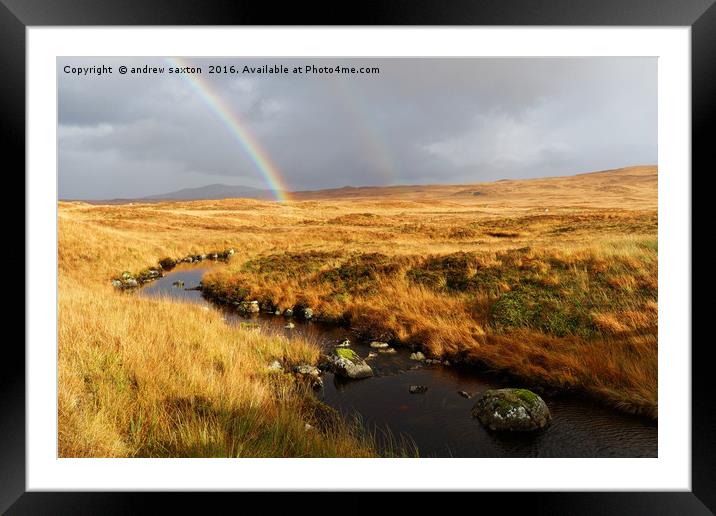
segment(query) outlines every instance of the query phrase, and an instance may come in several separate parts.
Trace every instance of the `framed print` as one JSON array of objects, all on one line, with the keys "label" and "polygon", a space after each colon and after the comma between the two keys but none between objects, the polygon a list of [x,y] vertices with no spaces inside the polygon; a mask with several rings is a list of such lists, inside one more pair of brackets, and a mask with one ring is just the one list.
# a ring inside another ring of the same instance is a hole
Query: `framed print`
[{"label": "framed print", "polygon": [[707,381],[708,349],[692,338],[691,273],[691,171],[709,156],[705,133],[712,123],[716,9],[708,2],[546,3],[452,4],[446,8],[427,2],[386,2],[341,21],[315,6],[272,11],[254,4],[189,6],[125,4],[3,1],[2,14],[6,148],[22,162],[26,183],[26,343],[4,388],[2,509],[15,514],[54,511],[136,510],[142,499],[133,491],[459,491],[514,500],[550,513],[664,512],[706,514],[715,509],[713,419]]}]

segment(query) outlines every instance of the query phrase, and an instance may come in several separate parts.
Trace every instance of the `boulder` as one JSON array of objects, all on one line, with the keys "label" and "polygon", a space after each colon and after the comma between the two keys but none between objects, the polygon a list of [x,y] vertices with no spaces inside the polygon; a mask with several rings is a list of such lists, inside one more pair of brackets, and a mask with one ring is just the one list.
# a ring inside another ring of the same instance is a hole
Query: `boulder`
[{"label": "boulder", "polygon": [[411,385],[409,388],[409,392],[412,394],[421,394],[425,393],[428,389],[428,387],[423,385]]},{"label": "boulder", "polygon": [[378,353],[385,354],[395,354],[398,352],[393,348],[390,347],[386,348],[378,349]]},{"label": "boulder", "polygon": [[323,382],[322,378],[319,376],[315,377],[312,377],[311,386],[313,389],[318,390],[322,389],[324,385]]},{"label": "boulder", "polygon": [[506,388],[504,389],[488,390],[481,396],[473,407],[472,412],[473,417],[478,417],[481,423],[492,430],[501,431],[531,431],[541,429],[548,425],[551,420],[551,415],[547,406],[540,396],[529,390],[525,389]]},{"label": "boulder", "polygon": [[351,343],[349,339],[347,338],[346,338],[340,342],[335,347],[344,348],[350,347]]},{"label": "boulder", "polygon": [[138,287],[138,281],[134,278],[129,278],[125,280],[124,281],[124,286],[127,288],[134,288]]},{"label": "boulder", "polygon": [[337,375],[345,378],[354,379],[366,378],[373,376],[372,368],[351,349],[340,348],[335,350],[334,354],[328,355],[326,359],[330,369]]},{"label": "boulder", "polygon": [[425,360],[426,357],[425,356],[422,352],[418,351],[419,352],[411,353],[411,354],[409,358],[412,360],[422,361]]},{"label": "boulder", "polygon": [[370,343],[370,347],[376,349],[384,349],[389,347],[388,343],[382,342],[374,341]]},{"label": "boulder", "polygon": [[269,300],[264,300],[260,303],[260,307],[261,311],[266,312],[274,312],[275,309],[273,303]]},{"label": "boulder", "polygon": [[112,286],[113,286],[116,288],[121,288],[123,285],[121,280],[115,279],[111,281]]},{"label": "boulder", "polygon": [[257,301],[253,301],[249,302],[244,301],[239,303],[238,308],[239,312],[244,313],[259,313],[259,306]]},{"label": "boulder", "polygon": [[283,367],[280,361],[275,359],[266,368],[270,371],[278,372],[283,371]]},{"label": "boulder", "polygon": [[291,308],[287,308],[284,312],[284,316],[288,317],[292,317],[293,315],[293,311]]},{"label": "boulder", "polygon": [[293,371],[298,374],[316,377],[320,376],[320,370],[316,367],[312,365],[308,364],[302,364],[294,367]]},{"label": "boulder", "polygon": [[291,329],[295,328],[295,324],[291,322],[289,322],[283,327],[286,329]]},{"label": "boulder", "polygon": [[168,257],[164,257],[166,258],[163,258],[159,261],[159,265],[165,270],[169,270],[175,267],[176,263],[177,262],[173,259]]},{"label": "boulder", "polygon": [[458,391],[458,394],[463,397],[467,399],[471,399],[472,395],[469,393],[465,391]]},{"label": "boulder", "polygon": [[303,309],[303,317],[308,320],[312,318],[314,314],[312,309],[308,307]]},{"label": "boulder", "polygon": [[139,273],[138,279],[143,282],[147,282],[157,278],[162,275],[160,269],[149,268]]}]

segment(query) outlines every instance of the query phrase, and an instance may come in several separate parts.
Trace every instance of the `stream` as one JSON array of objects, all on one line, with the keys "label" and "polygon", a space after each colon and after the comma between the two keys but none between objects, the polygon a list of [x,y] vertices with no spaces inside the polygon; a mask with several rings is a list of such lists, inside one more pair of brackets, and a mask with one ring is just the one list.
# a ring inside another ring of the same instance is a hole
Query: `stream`
[{"label": "stream", "polygon": [[[388,442],[405,441],[415,444],[421,457],[657,457],[657,423],[647,418],[625,414],[580,396],[573,395],[543,396],[552,414],[552,423],[546,429],[532,433],[526,432],[502,433],[490,432],[471,416],[471,409],[478,395],[486,389],[505,387],[523,387],[513,382],[505,385],[495,376],[454,366],[437,365],[409,360],[410,351],[398,347],[395,355],[381,354],[368,360],[375,377],[359,380],[343,380],[330,373],[323,373],[324,388],[315,394],[324,402],[350,418],[358,414],[366,428],[376,435],[379,446],[389,446]],[[327,351],[332,350],[335,344],[347,337],[354,351],[365,358],[371,350],[367,342],[361,342],[347,329],[319,322],[266,314],[243,315],[208,302],[198,290],[185,290],[199,286],[202,276],[212,267],[207,265],[189,266],[182,265],[140,289],[139,295],[171,298],[201,304],[222,311],[228,324],[238,325],[249,321],[258,323],[263,331],[282,333],[288,337],[303,336],[317,342]],[[429,388],[424,394],[409,394],[410,385],[423,385]],[[473,394],[472,400],[461,397],[459,390]],[[296,325],[293,329],[285,329],[288,319]],[[183,280],[183,288],[173,284]]]}]

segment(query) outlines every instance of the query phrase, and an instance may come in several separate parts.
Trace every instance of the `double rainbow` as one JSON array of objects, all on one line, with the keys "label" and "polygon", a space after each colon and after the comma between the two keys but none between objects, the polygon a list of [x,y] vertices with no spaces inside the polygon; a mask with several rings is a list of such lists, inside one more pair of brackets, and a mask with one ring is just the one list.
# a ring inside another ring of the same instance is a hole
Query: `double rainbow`
[{"label": "double rainbow", "polygon": [[[289,189],[281,176],[280,171],[254,136],[234,111],[214,88],[211,83],[202,78],[202,74],[179,74],[188,83],[201,99],[215,114],[245,151],[275,196],[277,201],[282,202],[289,200],[288,193]],[[166,58],[173,67],[182,67],[186,65],[180,58]]]}]

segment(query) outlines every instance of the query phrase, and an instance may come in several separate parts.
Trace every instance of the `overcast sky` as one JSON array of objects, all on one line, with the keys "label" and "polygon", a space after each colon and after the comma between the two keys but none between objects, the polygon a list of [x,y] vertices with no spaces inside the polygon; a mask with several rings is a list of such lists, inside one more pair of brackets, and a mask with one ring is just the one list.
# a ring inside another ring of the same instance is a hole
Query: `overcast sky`
[{"label": "overcast sky", "polygon": [[[560,175],[657,162],[657,62],[655,58],[409,59],[192,59],[185,62],[203,67],[201,78],[262,147],[291,191],[346,186],[475,182]],[[138,197],[216,183],[268,188],[264,177],[241,143],[186,77],[174,74],[118,75],[118,66],[171,66],[161,58],[58,58],[59,110],[59,196],[64,199],[99,199]],[[207,74],[209,65],[259,66],[281,64],[291,68],[311,63],[320,66],[379,66],[381,73],[368,75],[308,74]],[[79,76],[63,72],[64,66],[85,67],[104,64],[113,67],[113,74]]]}]

